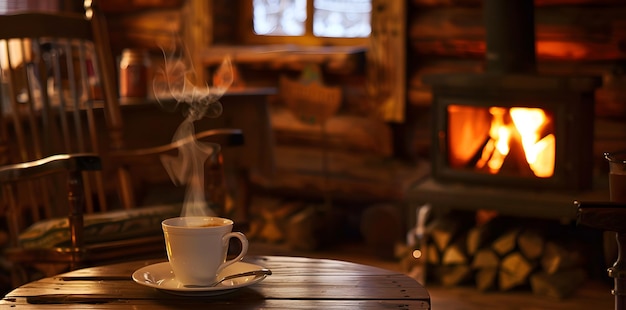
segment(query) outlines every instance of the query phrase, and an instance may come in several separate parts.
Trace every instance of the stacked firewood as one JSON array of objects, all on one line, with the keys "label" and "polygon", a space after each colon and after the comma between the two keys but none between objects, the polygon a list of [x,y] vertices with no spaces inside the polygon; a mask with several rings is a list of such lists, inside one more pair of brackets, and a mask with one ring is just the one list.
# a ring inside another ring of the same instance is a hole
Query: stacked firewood
[{"label": "stacked firewood", "polygon": [[445,286],[474,285],[481,291],[488,291],[492,290],[507,291],[515,289],[531,289],[535,294],[557,298],[564,298],[578,288],[587,277],[585,248],[565,233],[566,229],[557,223],[531,223],[519,219],[496,216],[485,222],[476,221],[472,216],[445,216],[434,219],[429,227],[428,239],[423,248],[424,256],[427,266],[427,281],[437,282]]}]

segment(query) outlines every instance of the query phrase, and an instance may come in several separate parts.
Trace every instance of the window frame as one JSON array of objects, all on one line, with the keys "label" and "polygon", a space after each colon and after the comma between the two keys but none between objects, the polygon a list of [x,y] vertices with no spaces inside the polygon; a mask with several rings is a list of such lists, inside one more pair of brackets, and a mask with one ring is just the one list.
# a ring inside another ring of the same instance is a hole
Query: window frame
[{"label": "window frame", "polygon": [[314,10],[313,0],[307,0],[307,18],[305,26],[305,34],[300,36],[282,36],[258,35],[254,33],[253,18],[253,0],[245,0],[241,8],[240,35],[244,44],[293,44],[313,46],[362,46],[367,44],[370,37],[356,38],[316,37],[313,33],[313,23],[312,18]]}]

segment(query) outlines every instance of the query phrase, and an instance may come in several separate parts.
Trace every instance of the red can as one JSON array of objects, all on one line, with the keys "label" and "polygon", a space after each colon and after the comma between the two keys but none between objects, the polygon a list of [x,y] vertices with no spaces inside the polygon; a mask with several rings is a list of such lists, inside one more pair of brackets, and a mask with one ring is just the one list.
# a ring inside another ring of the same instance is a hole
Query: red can
[{"label": "red can", "polygon": [[138,49],[124,49],[121,56],[120,63],[119,79],[120,87],[120,97],[125,98],[146,98],[148,93],[148,86],[147,82],[148,76],[148,70],[150,62],[146,51]]}]

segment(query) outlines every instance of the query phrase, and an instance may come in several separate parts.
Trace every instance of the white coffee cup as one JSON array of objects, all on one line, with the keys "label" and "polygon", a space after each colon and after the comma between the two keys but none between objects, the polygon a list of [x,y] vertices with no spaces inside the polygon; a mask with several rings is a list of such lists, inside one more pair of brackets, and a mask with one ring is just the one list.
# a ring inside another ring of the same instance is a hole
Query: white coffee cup
[{"label": "white coffee cup", "polygon": [[[179,217],[167,219],[162,222],[162,227],[164,234],[169,262],[176,278],[182,285],[207,285],[215,281],[218,275],[225,267],[242,260],[248,250],[248,241],[244,234],[239,232],[232,232],[233,224],[232,220],[224,218],[204,216],[196,217]],[[226,260],[230,238],[238,238],[241,242],[241,251],[238,256],[230,260]]]}]

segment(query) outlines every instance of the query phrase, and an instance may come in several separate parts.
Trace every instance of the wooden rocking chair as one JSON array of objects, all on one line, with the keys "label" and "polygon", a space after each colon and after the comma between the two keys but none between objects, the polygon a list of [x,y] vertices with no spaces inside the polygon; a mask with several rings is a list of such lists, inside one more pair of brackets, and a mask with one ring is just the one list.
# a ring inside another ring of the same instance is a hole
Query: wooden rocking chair
[{"label": "wooden rocking chair", "polygon": [[[152,257],[165,257],[165,248],[160,223],[162,219],[180,215],[180,203],[154,206],[140,206],[134,197],[129,166],[159,159],[160,154],[177,153],[177,143],[136,150],[126,147],[120,103],[118,99],[113,58],[110,51],[104,18],[96,6],[90,8],[91,16],[26,12],[20,14],[0,16],[0,104],[0,183],[1,187],[0,215],[6,217],[9,242],[3,248],[3,258],[10,263],[14,287],[39,276],[48,276],[72,268],[114,261]],[[243,145],[243,133],[237,129],[213,129],[195,135],[198,141],[206,141],[214,150],[205,167],[220,167],[220,147]],[[210,175],[210,179],[219,180],[221,176]]]}]

